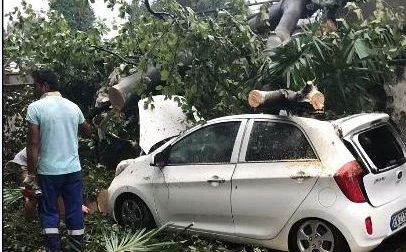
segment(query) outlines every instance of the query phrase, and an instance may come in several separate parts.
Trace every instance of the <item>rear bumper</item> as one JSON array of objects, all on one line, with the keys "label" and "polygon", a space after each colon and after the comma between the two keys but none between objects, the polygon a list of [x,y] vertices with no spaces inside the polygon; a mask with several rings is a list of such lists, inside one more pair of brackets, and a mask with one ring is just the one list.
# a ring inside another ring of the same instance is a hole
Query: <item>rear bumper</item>
[{"label": "rear bumper", "polygon": [[[379,207],[374,207],[367,203],[354,203],[348,200],[333,183],[328,186],[337,193],[331,197],[337,196],[332,206],[325,207],[320,204],[315,204],[318,200],[320,189],[313,190],[296,212],[274,242],[282,245],[278,248],[282,250],[287,250],[286,243],[290,230],[294,224],[304,219],[311,218],[316,218],[324,220],[336,227],[344,236],[352,252],[366,252],[374,249],[386,239],[402,230],[406,230],[406,224],[395,230],[391,230],[390,222],[392,215],[398,212],[406,207],[406,194],[396,199],[391,202]],[[365,224],[365,219],[369,217],[372,219],[373,231],[371,235],[368,235]]]},{"label": "rear bumper", "polygon": [[[343,234],[353,252],[357,252],[370,251],[378,246],[384,240],[406,228],[406,224],[394,230],[391,229],[391,219],[392,215],[406,208],[406,195],[405,195],[385,205],[378,207],[373,207],[367,203],[360,204],[352,203],[345,209],[341,210],[342,216],[340,223],[341,224],[337,226]],[[366,230],[365,223],[365,219],[370,217],[372,221],[373,232],[370,236]]]},{"label": "rear bumper", "polygon": [[394,230],[391,229],[391,219],[394,214],[406,208],[406,194],[389,203],[379,207],[374,208],[370,206],[370,214],[373,226],[373,234],[371,235],[366,234],[362,238],[358,243],[362,245],[365,244],[367,247],[369,244],[373,245],[373,248],[377,247],[384,240],[392,236],[402,230],[406,229],[406,223],[399,227]]}]

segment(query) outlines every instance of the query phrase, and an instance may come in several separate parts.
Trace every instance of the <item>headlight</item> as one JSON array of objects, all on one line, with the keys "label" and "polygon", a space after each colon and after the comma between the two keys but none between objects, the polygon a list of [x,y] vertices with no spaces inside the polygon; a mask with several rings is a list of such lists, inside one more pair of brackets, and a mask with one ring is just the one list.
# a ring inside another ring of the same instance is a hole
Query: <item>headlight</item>
[{"label": "headlight", "polygon": [[124,160],[119,163],[116,168],[115,174],[115,178],[117,176],[125,170],[131,163],[134,159],[130,159],[128,160]]}]

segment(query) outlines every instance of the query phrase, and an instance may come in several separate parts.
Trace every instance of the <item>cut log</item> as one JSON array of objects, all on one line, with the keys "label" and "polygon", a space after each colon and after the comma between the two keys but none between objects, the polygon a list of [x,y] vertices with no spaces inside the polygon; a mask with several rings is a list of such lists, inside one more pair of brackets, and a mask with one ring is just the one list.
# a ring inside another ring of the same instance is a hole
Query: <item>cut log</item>
[{"label": "cut log", "polygon": [[253,108],[260,108],[272,110],[272,113],[276,113],[283,109],[295,111],[302,111],[318,113],[324,113],[324,104],[325,100],[324,96],[310,80],[303,89],[297,92],[291,90],[281,89],[273,91],[269,91],[253,90],[249,93],[248,100],[249,105]]}]

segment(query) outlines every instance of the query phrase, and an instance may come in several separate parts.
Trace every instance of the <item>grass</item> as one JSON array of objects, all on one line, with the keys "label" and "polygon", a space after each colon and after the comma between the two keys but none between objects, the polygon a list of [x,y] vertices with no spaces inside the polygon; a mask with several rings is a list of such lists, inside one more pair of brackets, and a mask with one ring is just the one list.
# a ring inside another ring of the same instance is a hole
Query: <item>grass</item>
[{"label": "grass", "polygon": [[[23,207],[19,205],[15,205],[11,208],[3,208],[3,251],[36,251],[42,247],[42,239],[41,230],[38,219],[26,219],[23,214]],[[150,244],[167,243],[167,246],[158,247],[159,249],[150,251],[160,251],[209,252],[217,251],[225,252],[263,252],[270,251],[262,248],[229,243],[211,239],[204,238],[197,236],[184,234],[177,237],[175,233],[163,232],[156,235]],[[85,237],[86,251],[125,251],[121,250],[106,249],[106,240],[110,243],[115,243],[114,239],[120,241],[127,235],[129,236],[136,235],[136,231],[131,232],[116,224],[111,217],[98,213],[94,213],[85,216]],[[66,230],[62,222],[60,228],[62,235],[62,247],[68,246],[66,239]],[[146,250],[131,250],[134,251],[148,251]]]}]

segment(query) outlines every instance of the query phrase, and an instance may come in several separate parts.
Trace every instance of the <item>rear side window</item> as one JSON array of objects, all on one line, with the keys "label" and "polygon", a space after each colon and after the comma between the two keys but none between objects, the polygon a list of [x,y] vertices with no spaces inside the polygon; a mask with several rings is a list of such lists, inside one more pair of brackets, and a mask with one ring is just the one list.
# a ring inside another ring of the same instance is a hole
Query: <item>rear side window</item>
[{"label": "rear side window", "polygon": [[403,153],[402,148],[398,140],[396,139],[388,125],[385,125],[362,133],[358,135],[358,140],[361,146],[378,170],[383,169],[395,165],[399,165],[405,162],[405,158]]},{"label": "rear side window", "polygon": [[281,160],[316,159],[316,157],[308,141],[300,129],[293,125],[285,123],[281,123],[264,121],[259,121],[254,123],[249,142],[246,155],[246,161],[262,161]]}]

